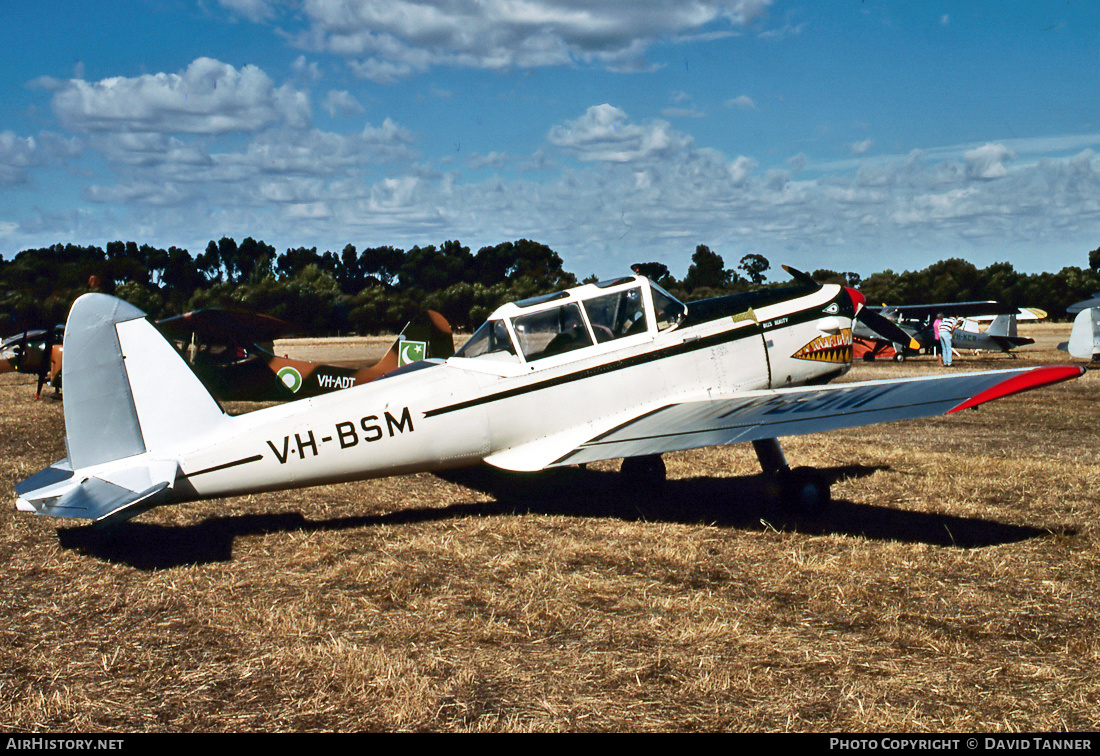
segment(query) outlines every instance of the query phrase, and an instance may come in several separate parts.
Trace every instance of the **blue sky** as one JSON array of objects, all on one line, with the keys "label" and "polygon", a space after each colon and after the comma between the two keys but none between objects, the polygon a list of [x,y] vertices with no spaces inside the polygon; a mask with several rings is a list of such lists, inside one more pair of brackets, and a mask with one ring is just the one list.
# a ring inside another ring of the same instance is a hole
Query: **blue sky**
[{"label": "blue sky", "polygon": [[457,239],[473,249],[525,237],[551,245],[577,275],[620,275],[633,262],[657,260],[682,277],[697,244],[707,244],[733,268],[746,253],[799,267],[871,272],[922,268],[939,259],[961,256],[981,267],[1004,260],[1027,272],[1087,265],[1087,251],[1100,246],[1100,9],[1094,2],[949,2],[730,0],[120,0],[84,3],[10,0],[0,7],[0,253],[63,242],[103,245],[116,239],[202,251],[210,239],[253,236],[277,247],[412,246]]}]

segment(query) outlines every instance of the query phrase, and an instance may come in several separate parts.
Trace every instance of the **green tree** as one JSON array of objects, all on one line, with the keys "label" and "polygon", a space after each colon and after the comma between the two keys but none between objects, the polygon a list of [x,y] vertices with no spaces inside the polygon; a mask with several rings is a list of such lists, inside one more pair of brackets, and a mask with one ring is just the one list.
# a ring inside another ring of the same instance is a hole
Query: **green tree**
[{"label": "green tree", "polygon": [[732,276],[731,272],[725,269],[723,257],[712,251],[707,245],[699,244],[691,259],[692,263],[683,281],[684,288],[690,293],[696,289],[704,287],[717,290],[725,288],[731,281]]},{"label": "green tree", "polygon": [[765,279],[764,273],[770,269],[770,263],[764,256],[757,254],[748,254],[741,258],[738,268],[744,271],[754,285],[761,285]]}]

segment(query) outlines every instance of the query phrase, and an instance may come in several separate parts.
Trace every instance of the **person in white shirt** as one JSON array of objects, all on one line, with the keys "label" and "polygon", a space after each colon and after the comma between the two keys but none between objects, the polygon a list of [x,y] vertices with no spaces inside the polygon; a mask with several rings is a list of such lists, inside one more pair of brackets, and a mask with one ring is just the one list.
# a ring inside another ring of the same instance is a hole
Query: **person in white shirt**
[{"label": "person in white shirt", "polygon": [[941,312],[937,318],[937,336],[939,340],[941,349],[941,363],[945,366],[951,366],[952,362],[952,337],[953,331],[959,326],[959,320],[954,317],[945,317]]}]

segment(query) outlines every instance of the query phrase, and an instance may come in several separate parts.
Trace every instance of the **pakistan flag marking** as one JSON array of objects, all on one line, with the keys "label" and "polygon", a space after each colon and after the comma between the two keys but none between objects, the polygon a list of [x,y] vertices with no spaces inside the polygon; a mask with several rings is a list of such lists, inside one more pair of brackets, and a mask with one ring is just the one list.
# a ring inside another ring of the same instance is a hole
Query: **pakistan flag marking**
[{"label": "pakistan flag marking", "polygon": [[399,352],[399,365],[402,366],[424,359],[426,355],[426,342],[406,340],[402,342]]}]

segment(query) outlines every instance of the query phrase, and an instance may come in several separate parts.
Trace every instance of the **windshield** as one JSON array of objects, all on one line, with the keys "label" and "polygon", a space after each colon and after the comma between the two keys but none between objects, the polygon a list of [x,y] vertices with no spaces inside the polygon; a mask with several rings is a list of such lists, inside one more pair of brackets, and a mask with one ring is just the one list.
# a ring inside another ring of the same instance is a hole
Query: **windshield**
[{"label": "windshield", "polygon": [[687,310],[686,306],[655,283],[650,282],[653,298],[658,330],[666,330],[679,324],[685,318]]},{"label": "windshield", "polygon": [[495,359],[515,361],[519,360],[504,322],[500,320],[491,320],[484,323],[455,354],[456,357],[470,358],[487,357]]}]

